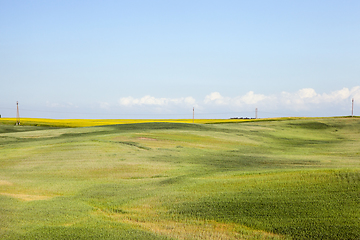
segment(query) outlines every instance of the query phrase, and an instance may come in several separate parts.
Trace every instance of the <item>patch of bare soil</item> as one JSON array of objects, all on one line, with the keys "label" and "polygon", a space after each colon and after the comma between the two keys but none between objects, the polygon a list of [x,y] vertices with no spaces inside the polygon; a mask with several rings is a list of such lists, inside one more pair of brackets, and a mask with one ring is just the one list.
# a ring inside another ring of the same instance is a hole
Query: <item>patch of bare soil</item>
[{"label": "patch of bare soil", "polygon": [[157,141],[157,139],[150,138],[144,137],[140,137],[137,139],[142,140],[153,141]]},{"label": "patch of bare soil", "polygon": [[0,185],[6,185],[10,186],[14,184],[10,182],[5,180],[0,180]]},{"label": "patch of bare soil", "polygon": [[35,195],[19,194],[5,193],[0,193],[2,195],[11,197],[19,199],[25,201],[43,200],[47,200],[53,197],[49,196],[45,196]]}]

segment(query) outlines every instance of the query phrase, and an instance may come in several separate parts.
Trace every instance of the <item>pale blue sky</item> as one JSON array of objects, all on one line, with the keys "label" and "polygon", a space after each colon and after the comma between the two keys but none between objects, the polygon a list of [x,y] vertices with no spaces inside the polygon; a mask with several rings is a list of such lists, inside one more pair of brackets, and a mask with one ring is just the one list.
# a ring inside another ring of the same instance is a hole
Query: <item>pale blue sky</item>
[{"label": "pale blue sky", "polygon": [[321,116],[350,115],[351,98],[355,98],[355,113],[360,111],[360,28],[360,1],[201,1],[10,1],[0,0],[0,79],[1,83],[0,114],[4,117],[14,117],[16,113],[16,101],[19,101],[21,117],[75,118],[191,118],[194,105],[198,117],[212,117],[225,118],[237,116],[253,116],[255,107],[259,108],[259,117],[286,116]]}]

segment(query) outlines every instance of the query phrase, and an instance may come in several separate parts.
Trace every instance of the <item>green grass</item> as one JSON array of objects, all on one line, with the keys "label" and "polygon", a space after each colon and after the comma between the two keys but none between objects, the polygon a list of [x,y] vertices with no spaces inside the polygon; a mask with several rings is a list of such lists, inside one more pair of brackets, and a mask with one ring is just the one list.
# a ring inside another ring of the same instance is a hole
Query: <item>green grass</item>
[{"label": "green grass", "polygon": [[[259,228],[268,231],[291,236],[295,239],[358,239],[360,230],[359,219],[360,212],[359,208],[360,204],[359,194],[360,190],[360,172],[328,171],[315,171],[313,172],[295,172],[272,175],[262,175],[241,184],[237,181],[236,191],[227,191],[220,194],[215,194],[209,197],[201,198],[195,201],[183,203],[172,208],[176,214],[204,219],[212,219],[217,221],[234,222],[255,228]],[[228,185],[230,180],[204,184],[203,188],[215,187],[215,185]]]},{"label": "green grass", "polygon": [[0,125],[0,239],[240,239],[360,239],[360,118],[313,118],[308,119],[280,119],[269,121],[237,122],[216,124],[158,123],[151,122],[80,128],[58,128],[42,126],[24,126]]}]

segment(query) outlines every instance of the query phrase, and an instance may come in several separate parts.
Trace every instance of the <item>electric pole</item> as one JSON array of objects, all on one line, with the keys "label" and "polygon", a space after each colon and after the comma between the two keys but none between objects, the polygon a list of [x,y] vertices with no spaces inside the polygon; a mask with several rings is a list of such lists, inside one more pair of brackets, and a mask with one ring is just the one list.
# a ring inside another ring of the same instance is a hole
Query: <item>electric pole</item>
[{"label": "electric pole", "polygon": [[16,125],[20,125],[20,117],[19,112],[18,101],[15,103],[17,104],[17,108],[16,121]]}]

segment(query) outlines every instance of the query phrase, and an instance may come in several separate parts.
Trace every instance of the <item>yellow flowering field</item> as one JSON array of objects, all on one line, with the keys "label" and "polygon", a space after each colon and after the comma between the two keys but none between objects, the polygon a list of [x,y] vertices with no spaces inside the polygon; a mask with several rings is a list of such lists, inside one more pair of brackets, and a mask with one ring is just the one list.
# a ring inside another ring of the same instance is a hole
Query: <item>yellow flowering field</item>
[{"label": "yellow flowering field", "polygon": [[[99,126],[119,124],[147,123],[152,122],[159,122],[182,123],[192,123],[193,121],[192,119],[57,119],[35,118],[20,118],[21,125],[32,126],[39,126],[62,127],[84,127]],[[296,119],[294,118],[275,118],[271,119],[267,118],[268,119],[195,119],[194,123],[201,124],[206,124],[239,122],[256,121],[273,120]],[[17,118],[0,118],[0,124],[15,124]]]}]

